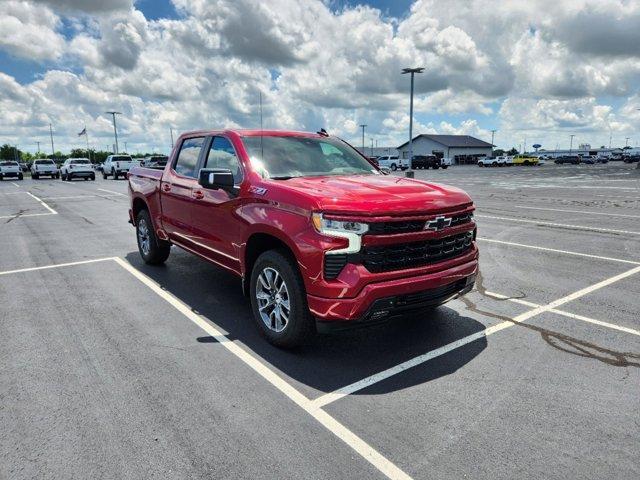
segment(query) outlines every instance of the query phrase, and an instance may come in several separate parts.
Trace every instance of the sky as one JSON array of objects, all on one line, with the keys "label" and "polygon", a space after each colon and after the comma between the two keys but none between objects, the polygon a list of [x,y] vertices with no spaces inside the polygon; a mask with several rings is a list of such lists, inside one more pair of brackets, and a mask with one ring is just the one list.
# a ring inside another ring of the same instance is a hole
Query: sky
[{"label": "sky", "polygon": [[263,99],[263,127],[316,131],[322,128],[358,146],[362,143],[360,125],[366,124],[366,145],[397,146],[409,138],[409,77],[400,73],[404,67],[425,67],[415,80],[414,133],[469,134],[490,142],[494,129],[496,146],[506,148],[540,145],[544,148],[568,148],[571,134],[575,144],[624,146],[640,144],[640,0],[537,0],[519,1],[487,0],[231,0],[0,0],[0,143],[17,144],[23,151],[50,150],[49,123],[53,126],[56,151],[85,147],[86,139],[76,135],[86,126],[91,147],[109,150],[113,143],[113,125],[105,111],[118,110],[119,148],[134,152],[169,152],[172,134],[203,128],[259,128],[260,122],[259,99]]}]

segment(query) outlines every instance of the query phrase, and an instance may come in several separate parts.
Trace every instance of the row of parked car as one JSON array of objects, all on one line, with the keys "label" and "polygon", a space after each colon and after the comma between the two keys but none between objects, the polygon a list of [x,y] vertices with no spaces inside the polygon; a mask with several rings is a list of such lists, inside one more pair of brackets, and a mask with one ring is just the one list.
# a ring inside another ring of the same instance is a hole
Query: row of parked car
[{"label": "row of parked car", "polygon": [[[111,177],[115,179],[125,177],[130,168],[137,165],[153,168],[164,168],[167,161],[167,156],[151,156],[138,161],[127,155],[110,155],[103,164],[93,164],[88,158],[69,158],[59,165],[51,159],[35,159],[27,169],[31,174],[32,179],[36,180],[42,177],[46,177],[68,181],[78,178],[86,180],[95,180],[97,171],[102,173],[104,179]],[[19,162],[6,160],[8,161],[0,161],[0,181],[6,178],[14,178],[18,180],[23,180],[25,171],[23,166]]]},{"label": "row of parked car", "polygon": [[[437,169],[441,168],[445,169],[452,165],[451,159],[447,158],[441,158],[434,155],[413,155],[411,162],[411,169]],[[409,161],[396,155],[387,155],[370,159],[382,169],[387,169],[393,171],[409,169]]]}]

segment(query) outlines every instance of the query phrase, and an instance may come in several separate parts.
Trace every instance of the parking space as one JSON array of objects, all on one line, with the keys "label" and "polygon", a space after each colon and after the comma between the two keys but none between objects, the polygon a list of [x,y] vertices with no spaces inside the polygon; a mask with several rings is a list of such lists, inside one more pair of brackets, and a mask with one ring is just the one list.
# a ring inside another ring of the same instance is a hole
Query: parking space
[{"label": "parking space", "polygon": [[477,203],[482,272],[475,291],[434,311],[399,319],[378,327],[318,337],[313,343],[293,351],[276,350],[258,335],[238,278],[175,248],[165,267],[150,267],[141,263],[127,215],[126,182],[98,179],[94,182],[24,181],[19,186],[0,184],[0,206],[14,216],[25,206],[48,215],[2,220],[3,236],[12,247],[0,253],[0,300],[6,309],[0,355],[8,366],[0,376],[5,407],[0,412],[7,434],[0,440],[1,476],[12,478],[40,477],[44,471],[55,477],[258,477],[268,470],[276,478],[514,478],[636,478],[640,473],[640,426],[636,420],[640,402],[640,212],[640,178],[626,165],[485,169],[466,167],[417,172],[416,177],[447,183],[467,190]]}]

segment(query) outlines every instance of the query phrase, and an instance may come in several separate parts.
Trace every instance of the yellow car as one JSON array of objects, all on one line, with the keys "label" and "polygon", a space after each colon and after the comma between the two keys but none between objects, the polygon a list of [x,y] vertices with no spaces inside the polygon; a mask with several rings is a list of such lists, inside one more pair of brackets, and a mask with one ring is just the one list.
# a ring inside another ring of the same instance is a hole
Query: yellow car
[{"label": "yellow car", "polygon": [[522,154],[518,154],[520,155],[515,155],[513,158],[513,165],[537,165],[538,163],[538,158],[533,156]]}]

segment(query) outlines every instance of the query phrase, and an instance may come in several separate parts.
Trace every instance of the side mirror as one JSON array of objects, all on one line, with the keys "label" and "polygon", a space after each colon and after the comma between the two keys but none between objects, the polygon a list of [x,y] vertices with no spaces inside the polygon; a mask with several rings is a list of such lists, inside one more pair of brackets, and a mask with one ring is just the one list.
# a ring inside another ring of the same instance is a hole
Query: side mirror
[{"label": "side mirror", "polygon": [[198,182],[203,188],[212,189],[219,189],[228,190],[234,188],[234,180],[233,173],[228,169],[209,169],[206,168],[200,169],[199,174]]}]

